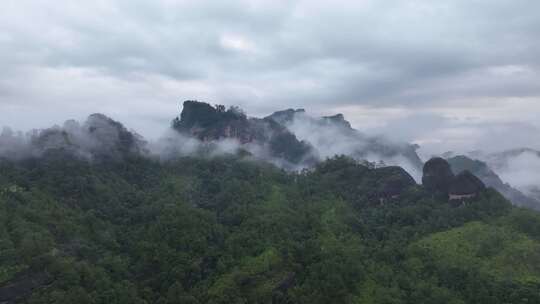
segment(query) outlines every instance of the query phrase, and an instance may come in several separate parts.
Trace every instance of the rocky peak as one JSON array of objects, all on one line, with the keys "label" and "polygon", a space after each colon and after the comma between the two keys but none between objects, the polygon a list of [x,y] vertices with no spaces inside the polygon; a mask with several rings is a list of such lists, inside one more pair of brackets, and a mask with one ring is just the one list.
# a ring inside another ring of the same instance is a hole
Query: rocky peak
[{"label": "rocky peak", "polygon": [[187,129],[195,127],[204,128],[210,127],[217,124],[238,120],[248,120],[243,113],[235,108],[230,108],[227,110],[224,105],[217,105],[213,106],[207,103],[192,100],[188,100],[183,103],[183,108],[179,118],[176,118],[173,122],[173,127],[180,129]]},{"label": "rocky peak", "polygon": [[222,105],[211,106],[210,104],[196,101],[188,100],[183,103],[183,108],[180,116],[174,119],[172,124],[173,128],[179,132],[188,134],[204,141],[209,141],[221,138],[236,138],[244,143],[253,141],[263,134],[258,130],[250,129],[250,124],[248,119],[242,111],[234,107],[227,109]]},{"label": "rocky peak", "polygon": [[422,182],[425,188],[430,191],[444,194],[448,194],[448,188],[451,182],[453,181],[454,175],[451,170],[449,163],[441,157],[436,157],[431,159],[424,164]]},{"label": "rocky peak", "polygon": [[[173,120],[173,128],[179,132],[206,142],[227,138],[236,139],[241,144],[255,143],[268,148],[271,155],[293,163],[297,163],[303,160],[311,151],[311,146],[304,142],[298,140],[295,135],[282,125],[273,119],[267,118],[263,119],[253,118],[248,118],[239,108],[231,107],[226,110],[224,106],[220,105],[212,106],[207,103],[195,101],[185,101],[183,109],[180,116]],[[285,117],[292,112],[303,111],[290,109],[275,117]]]}]

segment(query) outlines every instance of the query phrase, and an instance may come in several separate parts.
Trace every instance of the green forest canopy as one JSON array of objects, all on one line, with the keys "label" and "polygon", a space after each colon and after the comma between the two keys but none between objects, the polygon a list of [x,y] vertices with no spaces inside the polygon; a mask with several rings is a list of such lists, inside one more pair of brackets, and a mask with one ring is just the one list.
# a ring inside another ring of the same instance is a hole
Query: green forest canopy
[{"label": "green forest canopy", "polygon": [[136,157],[120,162],[91,163],[66,156],[17,162],[0,161],[0,302],[15,299],[27,303],[432,303],[540,303],[540,214],[513,206],[494,190],[488,189],[467,204],[457,207],[432,195],[420,186],[411,186],[398,197],[380,198],[381,172],[344,157],[337,157],[320,164],[312,172],[288,173],[269,165],[242,160],[229,156],[211,159],[183,158],[164,163]]}]

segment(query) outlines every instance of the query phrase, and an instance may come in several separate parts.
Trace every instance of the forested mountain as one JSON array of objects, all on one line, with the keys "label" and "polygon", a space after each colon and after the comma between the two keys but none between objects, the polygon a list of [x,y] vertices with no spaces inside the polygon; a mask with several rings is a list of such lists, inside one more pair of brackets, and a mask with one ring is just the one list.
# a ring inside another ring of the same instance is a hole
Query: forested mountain
[{"label": "forested mountain", "polygon": [[241,109],[234,107],[227,109],[221,105],[212,106],[206,103],[195,101],[184,101],[181,115],[173,121],[173,128],[181,134],[196,138],[204,143],[208,143],[223,140],[234,140],[238,147],[260,158],[267,160],[271,159],[276,164],[282,167],[293,169],[312,167],[316,163],[337,155],[344,154],[358,160],[368,160],[374,162],[382,162],[388,165],[399,165],[406,168],[415,178],[419,179],[422,168],[422,162],[416,152],[416,146],[405,143],[394,143],[379,137],[370,137],[352,128],[350,124],[342,114],[318,118],[307,115],[303,109],[297,110],[290,109],[276,112],[264,118],[258,118],[248,117]]},{"label": "forested mountain", "polygon": [[312,144],[320,157],[323,159],[336,155],[345,154],[356,159],[367,159],[371,161],[383,161],[386,163],[404,165],[411,171],[417,170],[422,171],[422,162],[416,152],[418,146],[406,143],[395,143],[381,137],[370,136],[366,135],[351,127],[351,125],[345,118],[343,114],[337,114],[332,116],[314,117],[308,115],[304,109],[287,109],[287,110],[275,112],[264,119],[274,120],[284,126],[299,138]]},{"label": "forested mountain", "polygon": [[81,124],[74,120],[68,120],[61,126],[55,126],[42,130],[33,130],[27,134],[15,133],[6,127],[0,134],[0,157],[12,160],[20,160],[40,157],[47,154],[57,154],[61,152],[77,158],[97,161],[108,160],[120,160],[130,156],[143,156],[148,155],[147,142],[139,135],[133,131],[127,130],[121,123],[101,114],[97,113],[91,115]]},{"label": "forested mountain", "polygon": [[461,155],[459,156],[455,156],[448,159],[452,169],[456,174],[466,170],[470,171],[481,179],[487,186],[492,187],[498,191],[509,200],[513,203],[517,205],[536,209],[540,209],[540,200],[537,200],[533,197],[527,196],[507,183],[504,183],[498,175],[494,171],[490,169],[486,163],[479,160],[474,160],[466,156]]},{"label": "forested mountain", "polygon": [[350,158],[338,157],[321,163],[312,171],[290,173],[264,163],[243,160],[235,156],[210,158],[184,157],[162,162],[136,156],[93,162],[60,151],[15,162],[3,160],[0,164],[0,302],[49,303],[538,303],[540,299],[540,214],[514,207],[493,189],[480,190],[474,198],[450,202],[436,192],[415,184],[413,179],[399,167],[376,168],[368,163],[360,164]]},{"label": "forested mountain", "polygon": [[[4,130],[0,139],[0,303],[380,303],[540,303],[540,213],[515,207],[472,170],[440,158],[431,159],[422,168],[421,186],[405,168],[361,160],[362,152],[322,159],[321,144],[294,132],[295,128],[287,122],[293,110],[261,119],[249,118],[238,109],[189,101],[181,115],[173,121],[171,134],[160,143],[149,143],[120,123],[100,114],[94,114],[81,124],[72,122],[25,136]],[[363,143],[369,142],[339,115],[320,118],[298,118],[310,122],[309,130],[343,129]],[[414,147],[397,150],[385,144],[388,154],[414,151]]]},{"label": "forested mountain", "polygon": [[268,156],[282,160],[292,165],[296,164],[313,165],[312,147],[306,142],[298,140],[294,134],[284,127],[270,119],[248,118],[239,108],[231,108],[227,110],[222,105],[212,106],[206,103],[194,101],[184,101],[181,116],[173,120],[173,129],[185,135],[196,138],[206,143],[226,139],[232,139],[247,150],[251,149],[253,154],[261,150],[268,150]]}]

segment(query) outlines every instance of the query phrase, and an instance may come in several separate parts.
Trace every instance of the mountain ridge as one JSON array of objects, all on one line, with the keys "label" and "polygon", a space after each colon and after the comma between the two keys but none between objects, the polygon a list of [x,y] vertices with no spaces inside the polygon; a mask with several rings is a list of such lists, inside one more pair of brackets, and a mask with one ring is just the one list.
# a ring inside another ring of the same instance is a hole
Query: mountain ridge
[{"label": "mountain ridge", "polygon": [[[531,195],[528,193],[524,193],[503,180],[495,171],[488,163],[489,162],[473,158],[472,156],[460,155],[455,155],[455,153],[445,153],[447,161],[451,164],[452,170],[456,174],[465,170],[469,170],[481,179],[487,186],[492,187],[498,191],[515,204],[521,206],[537,209],[540,209],[540,196]],[[496,155],[518,155],[527,151],[535,151],[531,149],[515,149],[514,152],[504,152],[493,154]],[[472,155],[480,156],[483,154],[479,152],[477,152]],[[501,166],[498,166],[499,170],[501,170]]]},{"label": "mountain ridge", "polygon": [[[66,121],[62,127],[57,126],[39,131],[35,131],[27,138],[20,139],[15,135],[4,130],[0,137],[0,156],[15,158],[21,158],[60,152],[95,160],[121,160],[126,157],[156,157],[156,153],[163,159],[173,158],[194,154],[213,156],[222,153],[231,153],[270,162],[288,170],[298,170],[304,168],[312,168],[324,159],[343,154],[358,160],[364,160],[375,163],[380,167],[398,165],[404,168],[419,183],[423,163],[415,152],[417,146],[405,143],[395,144],[376,137],[369,137],[354,129],[342,114],[318,117],[308,116],[305,109],[288,109],[275,112],[263,118],[248,117],[242,110],[236,107],[226,108],[220,105],[213,106],[207,103],[196,101],[185,101],[181,113],[171,122],[171,130],[186,137],[177,138],[173,137],[164,141],[163,146],[156,150],[155,144],[146,142],[140,135],[126,128],[120,123],[102,114],[92,114],[81,124],[73,120]],[[483,163],[479,164],[454,157],[448,158],[455,175],[467,169],[479,177],[485,184],[498,190],[508,199],[518,205],[537,208],[539,201],[534,197],[535,189],[530,189],[533,195],[525,194],[506,183]],[[501,155],[516,155],[535,152],[534,150],[522,148]],[[190,150],[175,149],[187,145],[194,145]],[[468,164],[460,167],[459,162]],[[483,155],[478,150],[475,155]],[[447,158],[453,153],[446,153]]]},{"label": "mountain ridge", "polygon": [[[187,303],[227,304],[232,303],[527,303],[540,301],[540,271],[533,266],[540,264],[540,214],[513,206],[496,190],[486,187],[470,172],[452,174],[449,162],[441,158],[429,160],[423,167],[425,184],[420,186],[403,167],[371,162],[341,155],[315,162],[310,170],[288,170],[257,159],[252,144],[265,148],[273,137],[256,137],[259,126],[294,136],[289,130],[272,120],[250,119],[233,109],[231,114],[224,108],[212,107],[215,116],[203,121],[178,118],[180,131],[170,128],[176,143],[197,147],[190,153],[177,153],[168,158],[154,157],[147,144],[120,124],[102,115],[94,115],[81,125],[73,123],[39,132],[27,144],[41,152],[13,160],[0,157],[0,301],[10,303],[166,304]],[[336,118],[310,120],[313,124],[345,129],[345,124],[333,125]],[[249,140],[242,144],[236,135]],[[206,148],[223,153],[205,152]]]}]

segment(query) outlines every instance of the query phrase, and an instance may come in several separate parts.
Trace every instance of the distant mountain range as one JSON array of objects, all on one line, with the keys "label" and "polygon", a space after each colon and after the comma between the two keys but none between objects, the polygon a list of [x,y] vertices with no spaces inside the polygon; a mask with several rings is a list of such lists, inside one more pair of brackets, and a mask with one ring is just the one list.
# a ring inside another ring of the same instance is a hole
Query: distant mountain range
[{"label": "distant mountain range", "polygon": [[[405,169],[417,182],[421,181],[423,162],[416,152],[418,145],[393,142],[381,137],[369,136],[353,128],[341,113],[332,116],[312,117],[303,109],[288,109],[276,112],[264,118],[249,117],[240,108],[215,105],[197,101],[185,101],[180,115],[172,120],[170,132],[157,142],[148,142],[135,132],[127,129],[120,123],[102,114],[91,114],[83,124],[69,119],[64,125],[31,132],[25,135],[5,129],[0,135],[0,157],[18,159],[63,153],[95,161],[116,160],[140,156],[168,159],[188,155],[214,155],[230,153],[267,161],[287,170],[296,170],[313,167],[325,159],[341,154],[377,167],[397,165]],[[442,155],[449,163],[454,174],[468,170],[481,179],[487,186],[495,188],[516,205],[540,209],[540,176],[523,176],[531,171],[530,164],[540,163],[540,151],[524,148],[490,154],[477,150],[460,156],[450,151]]]},{"label": "distant mountain range", "polygon": [[40,156],[46,153],[62,151],[76,156],[96,160],[104,158],[121,159],[128,156],[139,155],[165,157],[175,157],[187,154],[198,154],[241,153],[246,156],[270,161],[286,169],[299,169],[313,167],[316,163],[336,155],[346,155],[358,160],[365,160],[376,163],[380,166],[389,165],[400,165],[413,174],[418,182],[423,163],[416,152],[417,146],[404,143],[394,143],[379,137],[370,137],[352,128],[342,114],[317,118],[308,116],[303,110],[287,110],[276,112],[264,118],[248,117],[241,109],[233,107],[227,109],[223,106],[213,106],[207,103],[195,101],[185,101],[180,115],[172,121],[171,131],[156,143],[149,143],[134,131],[129,130],[120,123],[102,114],[92,114],[82,123],[72,120],[67,121],[61,126],[56,126],[42,130],[35,130],[26,134],[18,133],[5,129],[0,135],[0,156],[15,159]]},{"label": "distant mountain range", "polygon": [[253,118],[246,115],[238,108],[226,109],[222,106],[212,106],[206,103],[194,101],[185,101],[181,115],[173,121],[173,128],[181,134],[196,138],[204,143],[228,139],[234,139],[240,144],[241,148],[253,154],[268,156],[285,162],[287,167],[310,167],[314,164],[324,159],[343,154],[359,160],[366,160],[387,165],[399,165],[409,171],[418,181],[423,163],[416,152],[418,146],[405,143],[394,143],[380,137],[370,137],[352,128],[350,123],[340,114],[322,117],[312,117],[306,114],[303,109],[290,109],[276,112],[264,118]]},{"label": "distant mountain range", "polygon": [[540,303],[540,212],[511,206],[510,200],[516,205],[538,208],[540,204],[531,196],[534,176],[539,155],[526,150],[486,157],[491,163],[449,153],[422,163],[416,152],[417,146],[368,136],[352,128],[343,115],[311,117],[302,110],[287,109],[262,118],[248,117],[241,109],[186,100],[180,115],[172,120],[170,128],[160,140],[147,141],[118,122],[102,114],[91,114],[84,122],[68,121],[62,125],[25,134],[4,129],[0,134],[0,304],[31,303],[454,303]]},{"label": "distant mountain range", "polygon": [[352,128],[350,123],[344,118],[343,114],[337,114],[332,116],[314,117],[309,116],[303,109],[290,109],[276,112],[265,119],[271,119],[284,126],[293,133],[300,139],[308,142],[314,147],[319,158],[323,159],[341,154],[345,154],[357,159],[365,159],[371,161],[381,161],[391,164],[399,164],[406,167],[409,170],[421,170],[423,163],[416,151],[419,147],[413,144],[392,142],[382,137],[375,137],[364,134],[359,131]]}]

